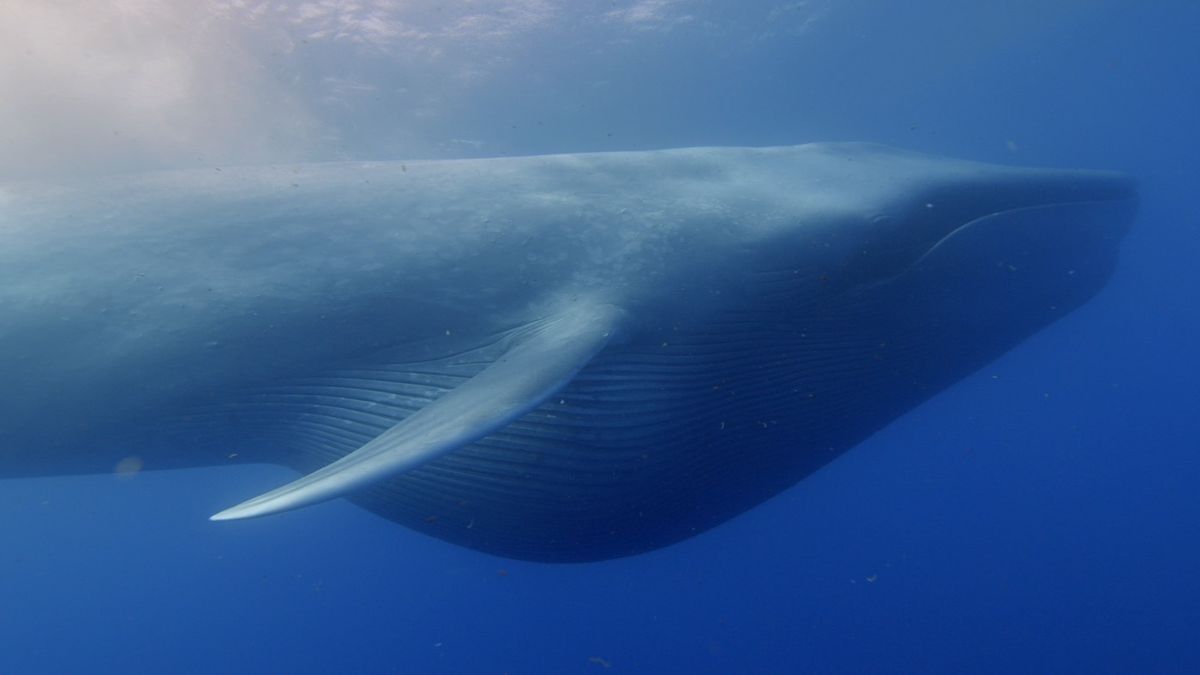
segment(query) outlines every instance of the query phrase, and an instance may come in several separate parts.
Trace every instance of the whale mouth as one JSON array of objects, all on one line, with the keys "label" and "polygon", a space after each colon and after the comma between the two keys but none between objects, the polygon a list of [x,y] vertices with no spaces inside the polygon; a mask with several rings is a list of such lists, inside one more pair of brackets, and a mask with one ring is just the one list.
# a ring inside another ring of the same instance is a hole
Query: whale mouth
[{"label": "whale mouth", "polygon": [[929,237],[917,247],[918,254],[912,259],[911,266],[920,265],[945,247],[962,245],[970,238],[992,229],[1007,230],[1007,234],[988,241],[988,245],[1002,249],[1022,245],[1066,250],[1095,239],[1115,243],[1128,231],[1137,206],[1136,183],[1131,177],[1113,172],[1031,170],[1018,173],[1008,180],[997,181],[982,194],[966,184],[933,191],[922,206],[931,211],[940,210],[945,214],[930,217]]},{"label": "whale mouth", "polygon": [[960,330],[976,336],[990,333],[1031,333],[1091,299],[1105,286],[1116,268],[1120,243],[1133,221],[1137,208],[1137,198],[1130,192],[1099,200],[1054,202],[991,213],[963,223],[933,243],[910,266],[881,285],[925,308],[917,312],[927,317],[955,316]]},{"label": "whale mouth", "polygon": [[[1131,195],[1091,201],[1074,201],[1056,202],[1012,209],[988,214],[965,222],[935,241],[910,265],[917,268],[946,248],[956,248],[981,236],[986,236],[992,250],[999,252],[1014,247],[1033,247],[1065,252],[1078,248],[1092,248],[1087,242],[1112,244],[1114,248],[1128,231],[1137,208],[1137,199]],[[987,236],[983,231],[996,231],[994,237]]]}]

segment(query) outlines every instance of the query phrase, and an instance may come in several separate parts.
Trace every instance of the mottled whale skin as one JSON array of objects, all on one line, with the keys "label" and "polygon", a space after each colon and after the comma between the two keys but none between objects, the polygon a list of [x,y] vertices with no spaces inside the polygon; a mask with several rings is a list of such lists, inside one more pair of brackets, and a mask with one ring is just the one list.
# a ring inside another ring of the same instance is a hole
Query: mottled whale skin
[{"label": "mottled whale skin", "polygon": [[68,186],[8,185],[0,193],[0,477],[112,471],[119,465],[156,469],[266,461],[296,468],[304,477],[216,514],[218,520],[260,516],[340,496],[428,535],[502,556],[545,561],[586,561],[635,554],[695,536],[787,488],[891,421],[1089,299],[1107,282],[1135,208],[1135,186],[1122,174],[1006,167],[930,157],[867,144],[814,144],[771,148],[711,148],[450,161],[347,163],[212,169],[115,177]]}]

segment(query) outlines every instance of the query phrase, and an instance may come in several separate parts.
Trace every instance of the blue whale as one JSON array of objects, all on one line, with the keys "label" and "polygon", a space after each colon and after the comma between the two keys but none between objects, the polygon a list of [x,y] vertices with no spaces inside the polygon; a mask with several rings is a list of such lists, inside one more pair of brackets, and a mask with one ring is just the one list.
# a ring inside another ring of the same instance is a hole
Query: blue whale
[{"label": "blue whale", "polygon": [[1108,281],[1137,204],[1130,178],[1109,172],[1015,168],[924,156],[873,145],[837,143],[765,148],[709,148],[448,161],[339,163],[195,170],[112,177],[66,185],[22,184],[0,187],[0,477],[268,462],[295,468],[303,477],[215,514],[214,521],[261,516],[341,497],[428,535],[502,556],[543,561],[589,561],[640,553],[694,536],[786,489],[896,418],[1093,297]]}]

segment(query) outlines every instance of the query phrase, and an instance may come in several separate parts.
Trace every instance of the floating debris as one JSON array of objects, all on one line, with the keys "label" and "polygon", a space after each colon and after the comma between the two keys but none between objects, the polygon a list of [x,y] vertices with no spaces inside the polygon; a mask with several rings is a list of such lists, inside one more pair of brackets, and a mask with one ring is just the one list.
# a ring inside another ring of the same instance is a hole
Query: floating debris
[{"label": "floating debris", "polygon": [[114,467],[114,473],[118,476],[124,478],[129,478],[139,473],[143,467],[143,462],[141,458],[136,456],[129,456],[120,460]]}]

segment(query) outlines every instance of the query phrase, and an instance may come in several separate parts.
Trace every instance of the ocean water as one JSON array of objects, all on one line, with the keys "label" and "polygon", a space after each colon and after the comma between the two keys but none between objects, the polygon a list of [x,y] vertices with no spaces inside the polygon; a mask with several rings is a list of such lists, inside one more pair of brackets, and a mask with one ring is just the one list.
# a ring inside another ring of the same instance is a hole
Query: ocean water
[{"label": "ocean water", "polygon": [[1196,672],[1200,667],[1200,443],[1200,209],[1196,201],[1200,143],[1200,4],[1187,1],[717,1],[683,0],[404,2],[45,3],[7,0],[0,13],[0,178],[21,179],[225,163],[356,158],[463,157],[707,145],[769,145],[857,139],[990,162],[1127,170],[1141,181],[1141,209],[1112,282],[1095,300],[911,412],[782,495],[701,536],[653,553],[595,564],[547,565],[500,559],[424,537],[340,501],[246,523],[210,524],[206,515],[294,476],[282,467],[258,466],[0,481],[0,673],[523,673]]}]

